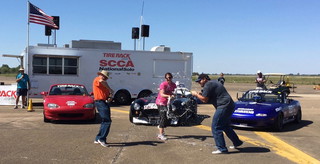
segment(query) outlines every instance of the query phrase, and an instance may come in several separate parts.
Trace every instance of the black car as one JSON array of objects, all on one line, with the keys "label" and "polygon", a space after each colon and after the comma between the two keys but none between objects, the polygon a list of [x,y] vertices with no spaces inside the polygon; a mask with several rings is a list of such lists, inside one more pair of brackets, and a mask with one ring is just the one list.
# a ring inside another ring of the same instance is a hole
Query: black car
[{"label": "black car", "polygon": [[[180,86],[178,86],[174,92],[174,97],[168,101],[168,108],[167,117],[170,122],[170,125],[186,125],[196,120],[197,116],[197,101],[195,97],[193,97],[188,89]],[[133,101],[130,107],[129,118],[130,122],[136,124],[146,124],[155,125],[159,123],[159,112],[157,106],[155,102],[158,94],[154,93],[149,96],[137,99]]]}]

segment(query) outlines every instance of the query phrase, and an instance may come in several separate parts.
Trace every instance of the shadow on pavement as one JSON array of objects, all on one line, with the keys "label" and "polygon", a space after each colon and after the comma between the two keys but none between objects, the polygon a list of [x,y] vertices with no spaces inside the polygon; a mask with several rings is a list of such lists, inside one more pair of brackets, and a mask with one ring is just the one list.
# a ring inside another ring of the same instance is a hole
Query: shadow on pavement
[{"label": "shadow on pavement", "polygon": [[137,142],[130,142],[114,143],[109,143],[108,141],[108,146],[111,147],[121,147],[134,146],[141,145],[154,146],[158,146],[156,145],[161,144],[165,142],[157,141],[139,141]]},{"label": "shadow on pavement", "polygon": [[[233,151],[229,152],[229,154],[238,153],[263,153],[270,152],[270,149],[262,147],[247,147],[241,146],[240,148],[234,149],[239,151]],[[189,135],[181,136],[167,135],[169,141],[170,140],[179,139],[183,139],[190,138],[198,140],[203,141],[209,138],[211,139],[214,137],[210,136],[203,136]]]},{"label": "shadow on pavement", "polygon": [[302,128],[310,125],[313,124],[313,121],[307,120],[301,120],[300,124],[299,122],[298,124],[293,122],[285,124],[282,130],[280,131],[276,131],[271,128],[251,128],[235,127],[231,127],[234,129],[249,131],[257,131],[272,132],[276,133],[287,132],[294,131],[298,130]]},{"label": "shadow on pavement", "polygon": [[213,136],[204,136],[190,135],[179,136],[173,135],[166,135],[168,138],[168,140],[182,139],[186,139],[190,138],[202,141],[206,140],[208,138],[213,138]]},{"label": "shadow on pavement", "polygon": [[270,152],[270,149],[262,147],[243,147],[242,148],[238,148],[235,150],[239,150],[237,151],[228,152],[231,154],[236,153],[265,153]]},{"label": "shadow on pavement", "polygon": [[284,132],[295,131],[304,127],[306,127],[314,123],[312,122],[314,121],[306,120],[301,120],[301,122],[299,124],[295,123],[291,123],[285,124],[282,131],[280,132]]}]

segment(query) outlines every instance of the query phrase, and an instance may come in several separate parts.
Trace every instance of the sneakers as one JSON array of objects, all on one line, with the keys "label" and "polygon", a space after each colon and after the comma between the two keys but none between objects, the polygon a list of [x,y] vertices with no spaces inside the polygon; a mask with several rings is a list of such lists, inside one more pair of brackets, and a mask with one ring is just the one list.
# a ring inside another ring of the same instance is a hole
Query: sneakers
[{"label": "sneakers", "polygon": [[162,134],[158,134],[157,138],[160,140],[165,141],[168,139]]},{"label": "sneakers", "polygon": [[99,144],[104,147],[108,147],[108,144],[107,146],[106,142],[98,140],[93,142],[96,144]]},{"label": "sneakers", "polygon": [[232,145],[228,147],[231,149],[236,149],[243,144],[242,140],[241,142],[242,143],[236,146],[237,145]]},{"label": "sneakers", "polygon": [[[18,106],[16,104],[13,109],[18,109]],[[25,109],[25,106],[21,106],[21,108]]]},{"label": "sneakers", "polygon": [[225,151],[216,150],[211,152],[213,153],[211,154],[227,154],[229,152]]},{"label": "sneakers", "polygon": [[[160,125],[158,125],[157,128],[160,129]],[[163,135],[165,135],[165,132],[163,132]]]}]

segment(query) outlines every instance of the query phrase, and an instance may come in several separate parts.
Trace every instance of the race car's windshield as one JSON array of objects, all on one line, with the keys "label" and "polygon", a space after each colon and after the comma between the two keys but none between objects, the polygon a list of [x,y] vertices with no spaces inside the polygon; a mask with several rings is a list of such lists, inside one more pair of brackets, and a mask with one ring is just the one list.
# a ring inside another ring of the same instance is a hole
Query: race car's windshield
[{"label": "race car's windshield", "polygon": [[277,103],[281,103],[282,101],[281,94],[275,94],[271,92],[252,91],[248,91],[250,92],[247,92],[242,96],[241,101],[247,101],[260,102]]},{"label": "race car's windshield", "polygon": [[52,87],[49,93],[49,95],[88,95],[88,93],[85,87],[81,85],[74,85],[66,84],[68,85],[62,84],[64,85],[57,85]]}]

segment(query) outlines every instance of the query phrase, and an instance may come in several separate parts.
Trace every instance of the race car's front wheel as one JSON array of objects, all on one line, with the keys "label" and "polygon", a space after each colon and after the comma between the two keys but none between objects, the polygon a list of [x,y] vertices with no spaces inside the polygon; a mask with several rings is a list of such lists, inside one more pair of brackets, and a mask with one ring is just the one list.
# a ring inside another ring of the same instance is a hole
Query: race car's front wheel
[{"label": "race car's front wheel", "polygon": [[294,122],[296,123],[300,123],[302,119],[302,113],[300,109],[297,113],[297,116],[296,114]]},{"label": "race car's front wheel", "polygon": [[43,112],[43,121],[46,123],[50,122],[50,120],[46,118],[45,114]]},{"label": "race car's front wheel", "polygon": [[283,128],[283,117],[282,113],[279,113],[274,123],[274,127],[273,127],[275,131],[281,131]]},{"label": "race car's front wheel", "polygon": [[129,110],[129,120],[132,124],[133,122],[133,117],[132,110]]}]

